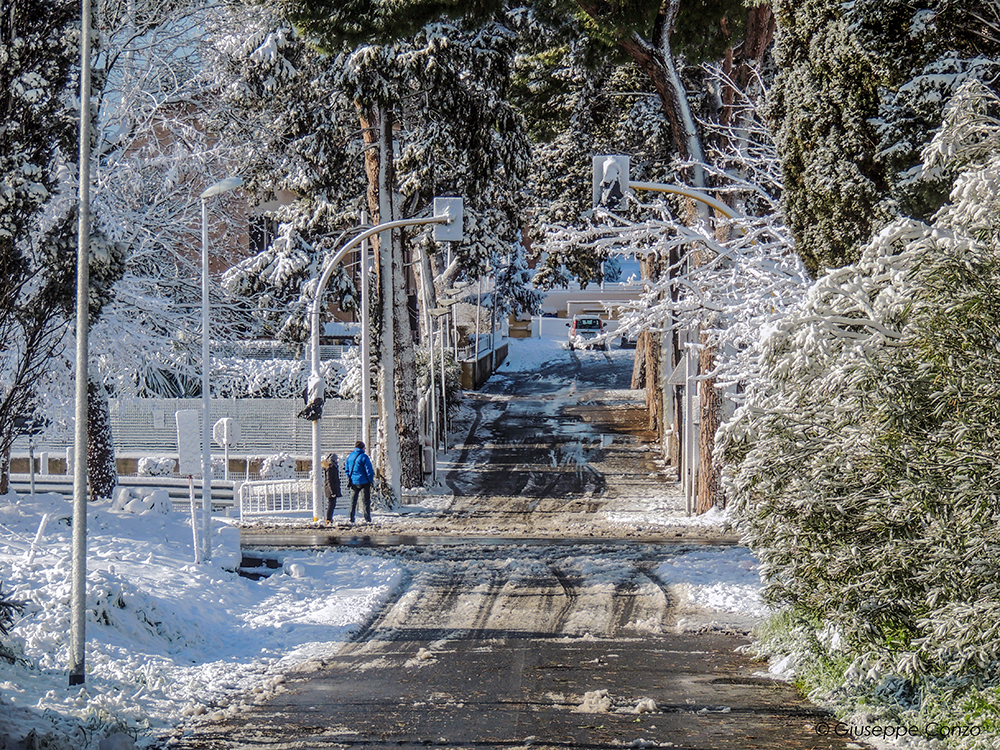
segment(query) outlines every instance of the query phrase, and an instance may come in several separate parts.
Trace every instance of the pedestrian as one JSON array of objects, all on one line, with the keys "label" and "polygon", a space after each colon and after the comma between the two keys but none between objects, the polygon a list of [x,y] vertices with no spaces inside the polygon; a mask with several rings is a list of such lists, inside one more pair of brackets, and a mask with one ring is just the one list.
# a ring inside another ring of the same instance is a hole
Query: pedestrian
[{"label": "pedestrian", "polygon": [[363,513],[365,522],[371,522],[371,485],[374,478],[374,472],[370,459],[365,453],[365,445],[364,441],[358,441],[354,449],[345,460],[345,471],[352,494],[350,521],[354,523],[359,493],[363,493]]},{"label": "pedestrian", "polygon": [[336,506],[336,501],[341,495],[341,489],[339,459],[335,453],[329,453],[321,460],[321,465],[324,471],[324,491],[327,502],[327,512],[326,519],[328,524],[333,522],[333,518]]}]

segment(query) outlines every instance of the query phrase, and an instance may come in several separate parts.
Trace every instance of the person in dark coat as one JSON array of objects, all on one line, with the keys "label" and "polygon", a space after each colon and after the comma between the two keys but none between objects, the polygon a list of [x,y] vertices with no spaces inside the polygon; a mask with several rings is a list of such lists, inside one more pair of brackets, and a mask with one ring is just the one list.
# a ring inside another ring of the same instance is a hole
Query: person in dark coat
[{"label": "person in dark coat", "polygon": [[328,523],[332,523],[337,500],[341,495],[341,487],[339,461],[336,454],[330,453],[322,459],[321,464],[324,474],[324,492],[328,506],[326,519]]},{"label": "person in dark coat", "polygon": [[374,471],[370,459],[366,454],[364,441],[357,441],[354,451],[345,459],[345,470],[352,498],[351,504],[350,521],[354,523],[359,493],[363,493],[363,509],[365,522],[371,522],[371,485],[374,479]]}]

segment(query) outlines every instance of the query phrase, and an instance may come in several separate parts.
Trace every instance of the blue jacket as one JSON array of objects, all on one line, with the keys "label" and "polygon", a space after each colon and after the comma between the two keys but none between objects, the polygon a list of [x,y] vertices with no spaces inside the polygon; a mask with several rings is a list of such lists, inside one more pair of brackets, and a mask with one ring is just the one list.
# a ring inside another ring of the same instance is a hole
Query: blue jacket
[{"label": "blue jacket", "polygon": [[361,449],[355,448],[353,452],[349,454],[344,463],[345,473],[350,483],[356,485],[371,484],[374,478],[374,472],[370,459]]}]

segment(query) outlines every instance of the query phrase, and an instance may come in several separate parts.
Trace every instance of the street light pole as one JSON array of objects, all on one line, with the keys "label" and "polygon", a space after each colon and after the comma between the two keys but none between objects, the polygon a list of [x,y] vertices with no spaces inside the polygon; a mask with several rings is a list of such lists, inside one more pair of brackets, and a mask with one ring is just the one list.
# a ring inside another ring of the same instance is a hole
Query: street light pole
[{"label": "street light pole", "polygon": [[202,543],[202,560],[207,563],[211,558],[211,516],[212,474],[210,439],[211,432],[210,413],[210,345],[209,312],[210,308],[207,199],[236,188],[244,183],[240,176],[233,176],[214,184],[201,193],[202,223],[202,276],[201,280],[202,302],[202,425],[202,518],[203,522]]},{"label": "street light pole", "polygon": [[85,684],[86,558],[87,487],[87,406],[88,384],[89,286],[89,251],[90,239],[89,192],[90,169],[91,31],[91,0],[83,0],[81,26],[81,63],[79,153],[79,190],[77,258],[76,313],[76,358],[73,508],[72,527],[72,572],[70,617],[69,686]]},{"label": "street light pole", "polygon": [[[310,383],[317,383],[322,392],[322,376],[320,367],[319,348],[320,311],[323,293],[335,268],[351,250],[362,242],[381,232],[403,227],[430,224],[439,224],[450,233],[439,238],[444,240],[455,239],[454,234],[461,238],[462,212],[462,200],[458,198],[435,198],[435,216],[385,222],[366,229],[342,246],[325,265],[317,284],[310,312],[311,364]],[[321,439],[318,419],[313,423],[312,438],[312,461],[313,509],[314,519],[321,519],[323,494],[321,465]],[[363,373],[369,370],[371,364],[365,361],[362,365]],[[371,431],[367,421],[362,428],[365,435]]]},{"label": "street light pole", "polygon": [[[362,309],[361,320],[362,324],[360,345],[361,351],[361,398],[362,402],[361,411],[362,427],[361,438],[367,446],[371,445],[370,422],[371,399],[370,386],[371,375],[370,370],[370,337],[369,262],[369,243],[367,239],[361,241],[361,303]],[[362,211],[360,216],[361,224],[366,225],[368,221],[367,211]]]}]

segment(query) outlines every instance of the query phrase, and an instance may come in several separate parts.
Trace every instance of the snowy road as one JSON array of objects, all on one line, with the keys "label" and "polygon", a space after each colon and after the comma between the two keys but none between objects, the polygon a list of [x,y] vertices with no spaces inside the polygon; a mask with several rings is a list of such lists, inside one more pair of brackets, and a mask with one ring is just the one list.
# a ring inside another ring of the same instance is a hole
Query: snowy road
[{"label": "snowy road", "polygon": [[[539,366],[502,374],[469,400],[462,441],[448,456],[445,496],[416,510],[382,514],[363,533],[369,540],[410,538],[409,545],[359,547],[358,554],[389,558],[403,570],[401,586],[373,620],[335,654],[310,663],[266,702],[219,722],[195,725],[171,742],[175,748],[337,748],[356,747],[547,748],[674,747],[724,749],[845,747],[842,741],[814,731],[823,714],[803,702],[789,685],[760,677],[765,666],[736,653],[761,609],[753,557],[716,526],[692,524],[679,513],[676,488],[647,443],[634,392],[627,391],[632,352],[569,352],[550,348]],[[345,532],[308,530],[304,538],[345,543]],[[244,543],[265,542],[274,529],[244,529]],[[433,536],[463,538],[466,543],[434,544]]]},{"label": "snowy road", "polygon": [[672,589],[659,572],[688,549],[644,545],[591,545],[576,547],[503,546],[414,549],[393,555],[409,578],[396,599],[341,652],[285,684],[287,691],[229,722],[199,726],[177,748],[405,748],[431,746],[458,748],[536,748],[674,747],[744,750],[781,747],[822,748],[836,746],[809,729],[823,714],[801,701],[790,687],[754,676],[759,667],[733,652],[741,637],[720,631],[678,633]]}]

